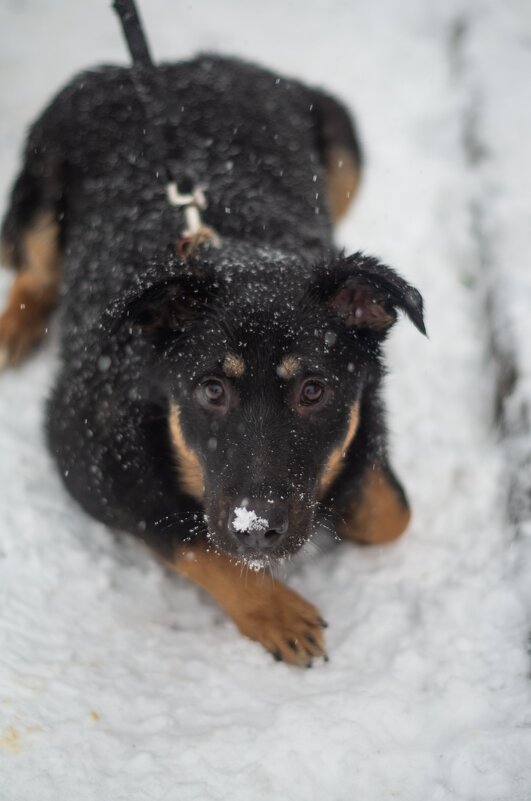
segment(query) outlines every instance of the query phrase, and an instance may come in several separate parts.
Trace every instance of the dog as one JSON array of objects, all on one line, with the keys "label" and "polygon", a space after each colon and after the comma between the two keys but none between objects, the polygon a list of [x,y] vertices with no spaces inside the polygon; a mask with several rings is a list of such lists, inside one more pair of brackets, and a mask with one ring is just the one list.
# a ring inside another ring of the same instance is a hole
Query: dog
[{"label": "dog", "polygon": [[[344,107],[329,95],[242,61],[205,55],[186,62],[156,67],[168,111],[164,136],[170,153],[203,180],[208,198],[206,221],[220,235],[219,247],[204,243],[184,254],[177,244],[179,223],[157,177],[157,155],[146,148],[144,116],[129,68],[106,66],[82,73],[61,91],[30,130],[20,173],[15,181],[2,229],[3,259],[17,271],[0,323],[0,353],[4,366],[21,362],[44,336],[52,309],[59,306],[60,368],[46,409],[49,446],[68,491],[90,515],[109,526],[137,535],[170,566],[211,594],[245,636],[261,643],[277,660],[305,667],[326,656],[322,617],[316,608],[275,578],[269,567],[300,550],[324,514],[334,517],[338,539],[374,544],[391,542],[405,530],[411,515],[406,495],[389,462],[381,384],[384,371],[382,344],[401,311],[425,334],[422,296],[394,271],[360,252],[346,256],[333,245],[333,229],[352,201],[360,180],[362,157],[356,129]],[[172,109],[179,109],[178,123],[172,124]]]}]

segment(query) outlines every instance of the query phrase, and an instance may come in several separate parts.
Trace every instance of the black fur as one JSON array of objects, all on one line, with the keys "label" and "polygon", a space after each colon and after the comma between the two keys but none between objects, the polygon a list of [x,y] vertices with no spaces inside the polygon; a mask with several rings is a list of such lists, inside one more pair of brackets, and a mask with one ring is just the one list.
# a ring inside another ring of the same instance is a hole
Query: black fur
[{"label": "black fur", "polygon": [[[381,344],[400,309],[423,331],[421,296],[393,272],[361,254],[345,258],[334,249],[323,169],[333,143],[346,147],[359,163],[360,144],[344,109],[328,96],[248,64],[209,56],[159,69],[166,94],[167,138],[175,174],[187,167],[205,183],[209,206],[204,219],[223,238],[220,249],[202,249],[185,264],[174,251],[183,220],[168,206],[159,176],[157,154],[144,149],[143,118],[127,68],[107,67],[80,75],[52,103],[30,132],[23,171],[16,183],[2,235],[17,254],[21,230],[45,207],[60,218],[64,273],[61,307],[61,370],[48,406],[49,443],[69,491],[93,517],[141,536],[169,559],[179,543],[208,535],[202,513],[207,512],[209,535],[219,549],[232,552],[241,548],[226,526],[231,508],[245,498],[266,499],[289,506],[290,528],[273,555],[295,551],[309,535],[320,508],[315,490],[327,455],[344,437],[352,403],[361,403],[361,424],[342,473],[322,501],[337,510],[358,485],[366,466],[387,466],[384,414],[379,390],[382,373]],[[180,489],[168,429],[169,403],[178,403],[186,442],[197,453],[205,471],[206,493],[204,506]],[[297,381],[286,381],[275,371],[284,356],[298,355],[306,375],[318,375],[328,387],[326,402],[319,411],[297,407]],[[198,403],[198,388],[209,375],[229,383],[233,406],[223,415]],[[246,367],[243,377],[227,382],[220,369],[227,353],[240,354]],[[359,325],[355,310],[364,303],[370,316]]]}]

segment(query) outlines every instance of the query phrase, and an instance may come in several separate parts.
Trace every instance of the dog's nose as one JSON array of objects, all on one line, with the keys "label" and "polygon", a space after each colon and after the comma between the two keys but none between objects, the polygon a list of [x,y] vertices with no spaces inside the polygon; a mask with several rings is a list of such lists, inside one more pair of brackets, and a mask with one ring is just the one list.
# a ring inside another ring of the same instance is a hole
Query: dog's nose
[{"label": "dog's nose", "polygon": [[246,548],[253,550],[267,550],[278,544],[288,530],[288,511],[284,506],[257,501],[247,500],[246,505],[237,506],[233,508],[229,517],[229,529]]}]

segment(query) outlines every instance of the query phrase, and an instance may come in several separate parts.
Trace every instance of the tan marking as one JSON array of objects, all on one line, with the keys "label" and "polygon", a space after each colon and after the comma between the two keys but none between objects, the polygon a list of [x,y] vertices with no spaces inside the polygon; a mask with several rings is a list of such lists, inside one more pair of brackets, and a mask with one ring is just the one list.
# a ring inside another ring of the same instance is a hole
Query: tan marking
[{"label": "tan marking", "polygon": [[203,470],[198,457],[194,450],[186,443],[180,422],[180,408],[175,404],[170,405],[169,423],[170,435],[178,463],[177,465],[181,487],[187,493],[200,502],[203,500],[205,488]]},{"label": "tan marking", "polygon": [[97,711],[93,710],[91,710],[90,713],[91,718],[96,721],[99,721],[101,717],[99,713]]},{"label": "tan marking", "polygon": [[17,364],[25,358],[44,336],[49,316],[57,301],[60,282],[60,262],[58,244],[59,227],[52,215],[46,212],[23,235],[23,263],[19,272],[12,285],[5,310],[0,317],[0,360],[6,364]]},{"label": "tan marking", "polygon": [[360,167],[349,150],[341,147],[335,147],[327,154],[326,177],[327,196],[334,224],[344,216],[356,194],[359,186],[361,176]]},{"label": "tan marking", "polygon": [[370,544],[383,544],[393,541],[403,533],[409,524],[411,513],[409,508],[383,471],[376,469],[367,471],[360,499],[356,499],[342,516],[341,522],[337,525],[337,532],[340,537]]},{"label": "tan marking", "polygon": [[[232,619],[242,634],[260,643],[269,651],[276,654],[285,661],[297,665],[307,665],[313,656],[324,656],[323,622],[316,608],[263,570],[249,571],[243,563],[232,560],[226,556],[207,551],[199,546],[179,553],[172,565],[178,572],[198,585],[211,595]],[[297,644],[296,650],[289,646],[289,639]]]},{"label": "tan marking", "polygon": [[333,449],[326,461],[320,481],[320,494],[322,498],[327,493],[334,481],[338,476],[343,468],[345,455],[355,437],[359,424],[360,416],[359,403],[355,403],[351,408],[348,427],[346,434],[342,442],[337,447]]},{"label": "tan marking", "polygon": [[245,362],[241,357],[235,354],[229,353],[224,359],[222,369],[227,377],[234,378],[241,378],[245,371]]},{"label": "tan marking", "polygon": [[299,357],[291,355],[289,355],[283,358],[277,369],[277,374],[285,380],[289,380],[295,376],[301,367],[301,361]]},{"label": "tan marking", "polygon": [[28,269],[35,277],[35,281],[40,288],[57,287],[60,269],[58,243],[59,231],[59,226],[52,213],[46,212],[39,217],[25,233],[23,237],[24,269]]}]

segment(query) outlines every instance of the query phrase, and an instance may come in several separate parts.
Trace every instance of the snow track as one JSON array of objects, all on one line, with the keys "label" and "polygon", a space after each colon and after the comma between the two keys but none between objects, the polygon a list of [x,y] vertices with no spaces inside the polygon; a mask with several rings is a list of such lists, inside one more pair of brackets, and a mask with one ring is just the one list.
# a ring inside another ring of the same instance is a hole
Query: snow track
[{"label": "snow track", "polygon": [[[402,321],[389,342],[390,375],[387,384],[395,464],[410,493],[415,514],[409,533],[397,544],[377,549],[344,546],[297,566],[288,580],[327,617],[330,663],[303,672],[272,661],[259,647],[239,636],[230,622],[196,589],[166,572],[134,541],[117,536],[85,517],[65,494],[42,441],[43,404],[56,366],[53,342],[21,370],[0,377],[0,801],[270,801],[383,801],[528,801],[531,797],[531,690],[527,649],[531,598],[531,340],[529,244],[531,13],[525,1],[427,3],[423,0],[293,3],[196,2],[193,6],[152,0],[141,5],[155,55],[171,60],[205,48],[240,54],[337,92],[356,113],[367,153],[367,170],[359,201],[339,235],[349,250],[361,248],[382,257],[420,288],[426,298],[429,342]],[[77,69],[98,62],[126,61],[117,23],[106,3],[5,1],[0,8],[0,188],[5,198],[26,127],[54,91]],[[3,270],[0,280],[6,290],[10,275]]]}]

